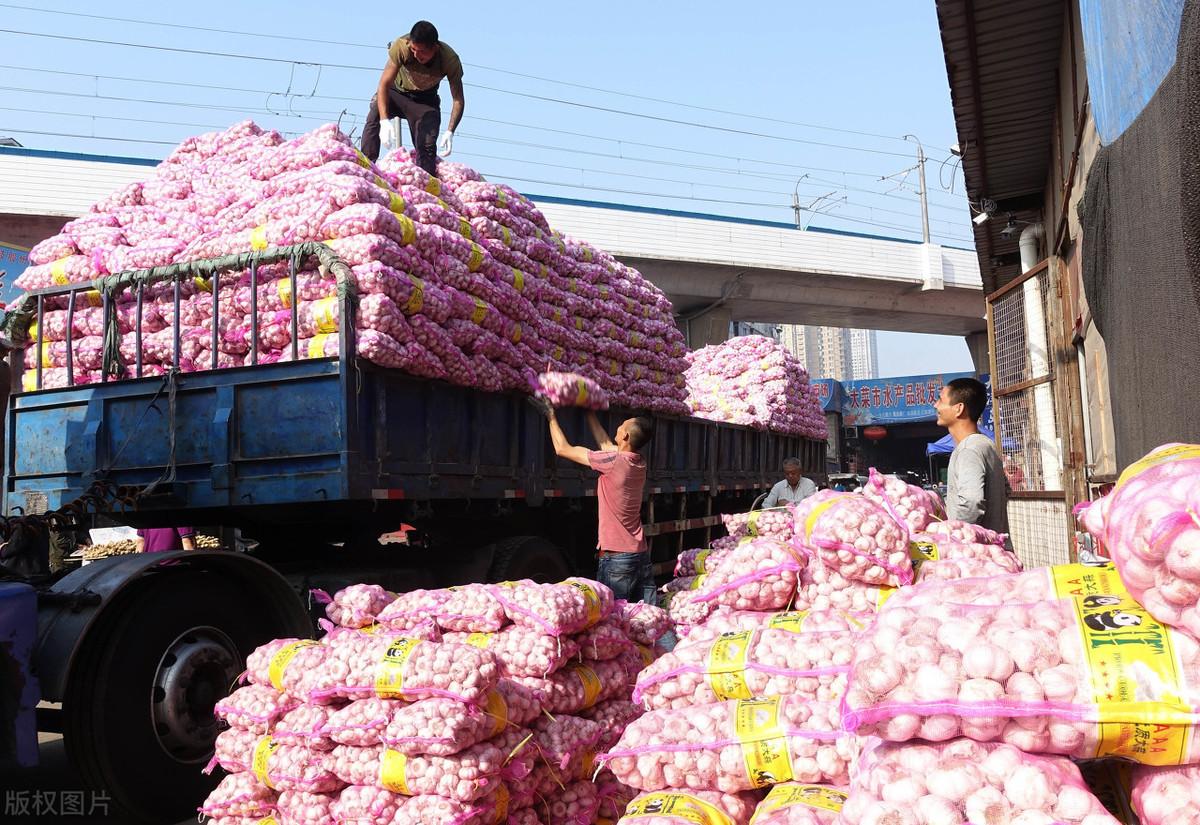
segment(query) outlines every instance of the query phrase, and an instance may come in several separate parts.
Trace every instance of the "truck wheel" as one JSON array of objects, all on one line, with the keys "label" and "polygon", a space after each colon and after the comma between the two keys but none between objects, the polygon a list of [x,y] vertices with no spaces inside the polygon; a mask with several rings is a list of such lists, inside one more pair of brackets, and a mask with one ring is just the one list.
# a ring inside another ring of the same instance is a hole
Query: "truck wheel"
[{"label": "truck wheel", "polygon": [[493,582],[529,579],[539,582],[559,582],[573,574],[559,549],[548,540],[535,536],[515,536],[493,544],[493,559],[488,578]]},{"label": "truck wheel", "polygon": [[163,823],[190,817],[218,779],[200,773],[211,757],[219,727],[212,706],[231,691],[247,657],[254,647],[278,635],[268,612],[250,589],[203,571],[171,571],[158,575],[121,606],[120,615],[77,665],[64,697],[65,743],[72,760],[89,786],[108,794],[114,806],[131,820]]}]

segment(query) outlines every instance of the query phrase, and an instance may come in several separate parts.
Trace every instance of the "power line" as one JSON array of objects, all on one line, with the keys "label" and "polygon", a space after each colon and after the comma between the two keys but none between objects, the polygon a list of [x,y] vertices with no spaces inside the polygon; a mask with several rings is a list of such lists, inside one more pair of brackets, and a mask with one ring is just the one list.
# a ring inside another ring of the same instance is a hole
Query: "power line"
[{"label": "power line", "polygon": [[[621,109],[577,102],[548,96],[508,90],[476,84],[472,84],[472,88],[590,110],[665,123],[784,142],[889,156],[909,158],[910,154],[810,140],[741,129],[737,129],[655,115],[634,113]],[[25,36],[171,52],[194,55],[258,61],[290,65],[307,65],[358,71],[376,71],[370,67],[333,63],[326,63],[262,56],[146,44],[6,29],[0,29],[0,32]]]},{"label": "power line", "polygon": [[[896,141],[904,141],[898,136],[797,121],[709,107],[573,82],[474,63],[464,63],[469,67],[554,84],[712,113],[751,118],[780,124]],[[324,46],[335,45],[368,49],[379,49],[379,45],[275,34],[264,32],[248,32],[189,24],[184,24],[109,16],[0,3],[0,7],[82,18],[180,29],[297,42],[312,43]]]}]

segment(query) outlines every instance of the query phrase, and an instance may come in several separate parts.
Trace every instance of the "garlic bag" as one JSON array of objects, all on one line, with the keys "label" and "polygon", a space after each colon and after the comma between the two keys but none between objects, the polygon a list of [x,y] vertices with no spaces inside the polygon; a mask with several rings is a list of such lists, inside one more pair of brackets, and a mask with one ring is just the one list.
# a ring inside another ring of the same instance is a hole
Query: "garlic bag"
[{"label": "garlic bag", "polygon": [[738,793],[734,794],[700,790],[692,791],[672,791],[641,793],[631,800],[624,815],[618,821],[619,825],[694,825],[699,822],[708,825],[748,825],[756,804],[750,793]]},{"label": "garlic bag", "polygon": [[913,574],[908,545],[909,530],[906,523],[862,495],[825,490],[807,498],[795,508],[795,540],[798,547],[821,560],[825,565],[850,579],[877,586],[898,586],[912,583]]},{"label": "garlic bag", "polygon": [[[1102,599],[1113,605],[1120,604],[1122,599],[1130,598],[1114,566],[1110,561],[1091,565],[1074,564],[1035,568],[1021,573],[966,578],[955,580],[941,580],[936,576],[925,578],[912,587],[901,588],[893,592],[885,603],[887,608],[905,606],[912,607],[933,603],[946,603],[999,606],[1032,603],[1063,598],[1082,598],[1090,596],[1095,600]],[[936,568],[941,562],[928,563]]]},{"label": "garlic bag", "polygon": [[443,637],[446,642],[471,645],[487,651],[494,656],[502,676],[526,676],[547,677],[560,669],[569,661],[580,655],[580,644],[572,637],[555,637],[542,634],[515,625],[511,625],[494,633],[447,632]]},{"label": "garlic bag", "polygon": [[506,615],[514,624],[551,636],[562,636],[579,632],[599,623],[611,613],[614,603],[613,593],[607,586],[592,580],[574,577],[557,584],[539,584],[528,580],[492,586],[491,592],[503,607]]},{"label": "garlic bag", "polygon": [[1173,767],[1136,766],[1132,775],[1132,805],[1142,825],[1166,825],[1176,823],[1183,825],[1200,821],[1200,766]]},{"label": "garlic bag", "polygon": [[538,375],[533,389],[535,394],[547,400],[555,407],[571,406],[597,410],[607,409],[609,403],[607,393],[592,379],[572,373],[544,372]]},{"label": "garlic bag", "polygon": [[756,808],[749,825],[838,825],[840,813],[848,795],[847,788],[828,785],[814,785],[788,782],[774,786]]},{"label": "garlic bag", "polygon": [[1130,594],[1160,621],[1200,636],[1200,527],[1195,518],[1200,501],[1200,445],[1165,444],[1125,469],[1111,493],[1098,501],[1078,507],[1080,524],[1109,552]]},{"label": "garlic bag", "polygon": [[808,561],[789,544],[767,538],[750,539],[730,552],[718,569],[705,575],[689,589],[695,590],[694,601],[741,610],[776,610],[788,607],[794,598],[800,573]]},{"label": "garlic bag", "polygon": [[727,793],[751,790],[786,781],[845,784],[850,766],[859,754],[858,738],[841,730],[839,707],[791,697],[777,697],[769,699],[739,700],[650,712],[629,724],[617,745],[599,758],[620,782],[648,791],[671,789],[718,790]]},{"label": "garlic bag", "polygon": [[1118,756],[1150,764],[1187,764],[1200,759],[1194,740],[1200,705],[1200,643],[1161,624],[1129,598],[1113,606],[1107,597],[1086,597],[998,607],[944,604],[886,608],[856,643],[842,721],[847,729],[893,741],[920,739],[936,742],[962,736],[979,741],[1001,741],[1030,753],[1051,753],[1083,758]]},{"label": "garlic bag", "polygon": [[1032,755],[1002,743],[979,743],[963,738],[939,744],[877,743],[865,749],[838,821],[847,825],[872,825],[885,822],[901,822],[913,825],[942,825],[946,823],[1044,823],[1048,825],[1119,825],[1086,787],[1075,764],[1062,757]]},{"label": "garlic bag", "polygon": [[751,699],[778,696],[794,696],[814,701],[837,703],[844,692],[856,634],[852,632],[800,633],[770,628],[724,633],[712,641],[700,643],[688,640],[654,662],[639,675],[632,699],[650,709],[680,708],[735,699]]},{"label": "garlic bag", "polygon": [[872,467],[869,472],[869,482],[863,489],[863,495],[886,509],[896,520],[904,522],[913,533],[920,532],[933,520],[944,518],[945,513],[940,507],[940,502],[933,498],[929,492],[920,487],[906,483],[895,476],[883,475]]}]

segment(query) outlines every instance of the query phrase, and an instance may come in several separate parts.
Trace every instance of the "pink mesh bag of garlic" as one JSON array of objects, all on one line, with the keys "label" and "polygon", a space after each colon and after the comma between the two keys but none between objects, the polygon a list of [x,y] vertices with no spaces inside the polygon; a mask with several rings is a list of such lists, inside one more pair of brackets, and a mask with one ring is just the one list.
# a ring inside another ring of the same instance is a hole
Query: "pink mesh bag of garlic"
[{"label": "pink mesh bag of garlic", "polygon": [[1101,543],[1111,556],[1130,594],[1158,620],[1200,635],[1200,513],[1200,445],[1165,444],[1125,469],[1111,492],[1099,500],[1076,507],[1081,525]]},{"label": "pink mesh bag of garlic", "polygon": [[733,794],[707,790],[671,790],[638,794],[629,803],[624,814],[618,821],[618,825],[695,825],[700,822],[706,825],[748,825],[755,808],[755,797],[748,793]]},{"label": "pink mesh bag of garlic", "polygon": [[370,697],[413,700],[440,696],[480,705],[499,680],[498,668],[492,655],[472,646],[436,643],[402,636],[374,636],[347,632],[325,642],[326,656],[314,669],[307,683],[309,701],[322,702],[331,700]]},{"label": "pink mesh bag of garlic", "polygon": [[632,700],[650,709],[680,708],[735,699],[750,699],[777,696],[796,696],[810,700],[835,703],[843,696],[856,633],[845,631],[810,633],[768,628],[724,633],[711,642],[686,641],[647,667],[638,677]]},{"label": "pink mesh bag of garlic", "polygon": [[1121,604],[1128,594],[1113,563],[1106,561],[1093,564],[1075,564],[1036,568],[1019,573],[943,581],[933,579],[921,581],[916,586],[897,589],[886,602],[886,608],[944,603],[999,606],[1038,602],[1063,598],[1080,598],[1091,596],[1096,603],[1103,600],[1114,606]]},{"label": "pink mesh bag of garlic", "polygon": [[572,637],[552,637],[519,626],[509,626],[497,632],[485,633],[446,632],[444,641],[475,646],[488,651],[495,657],[502,676],[523,676],[546,677],[555,672],[580,654],[580,645]]},{"label": "pink mesh bag of garlic", "polygon": [[571,406],[597,410],[607,409],[609,404],[608,394],[593,380],[584,376],[572,373],[554,372],[543,372],[538,375],[533,389],[535,395],[544,398],[557,408]]},{"label": "pink mesh bag of garlic", "polygon": [[842,721],[846,728],[895,742],[917,738],[938,742],[961,736],[980,741],[1000,741],[1030,753],[1051,753],[1083,758],[1121,756],[1135,761],[1164,758],[1149,754],[1134,737],[1105,735],[1108,730],[1152,726],[1169,758],[1187,763],[1197,756],[1194,733],[1200,717],[1200,643],[1156,621],[1146,610],[1127,597],[1114,605],[1108,597],[1090,596],[999,607],[949,604],[886,608],[856,643]]},{"label": "pink mesh bag of garlic", "polygon": [[[338,591],[326,604],[326,614],[331,621],[343,627],[360,628],[375,624],[379,613],[397,598],[396,594],[389,592],[379,585],[369,584],[355,584]],[[321,591],[313,591],[326,599],[330,598]]]},{"label": "pink mesh bag of garlic", "polygon": [[262,736],[240,728],[231,728],[218,735],[214,747],[214,757],[205,770],[209,772],[218,764],[228,773],[250,772],[267,788],[277,791],[300,791],[321,793],[339,790],[345,784],[326,768],[326,754],[300,746],[281,745],[269,736]]},{"label": "pink mesh bag of garlic", "polygon": [[763,800],[758,804],[750,821],[751,825],[838,825],[840,812],[848,796],[847,788],[829,785],[816,785],[789,782],[774,786]]},{"label": "pink mesh bag of garlic", "polygon": [[1006,536],[978,525],[956,520],[949,520],[943,521],[935,520],[928,523],[923,529],[924,533],[959,542],[970,542],[1004,545]]},{"label": "pink mesh bag of garlic", "polygon": [[923,569],[926,565],[944,561],[962,561],[975,562],[977,567],[992,571],[981,575],[1017,573],[1021,571],[1021,564],[1015,553],[1011,552],[996,544],[977,542],[960,542],[925,533],[913,533],[910,537],[910,556],[913,560],[915,568]]},{"label": "pink mesh bag of garlic", "polygon": [[793,513],[795,508],[790,504],[778,507],[751,511],[747,513],[722,515],[722,520],[729,535],[740,540],[746,537],[767,537],[789,542],[794,531]]},{"label": "pink mesh bag of garlic", "polygon": [[614,598],[612,591],[605,585],[592,580],[574,577],[557,584],[539,584],[528,580],[493,585],[490,592],[501,603],[508,618],[514,624],[553,636],[569,635],[586,629],[605,619],[613,610]]},{"label": "pink mesh bag of garlic", "polygon": [[540,695],[545,709],[551,713],[561,713],[574,714],[627,691],[631,681],[625,666],[619,658],[615,660],[595,662],[589,661],[570,664],[546,678],[530,677],[510,677],[516,682]]},{"label": "pink mesh bag of garlic", "polygon": [[714,607],[721,605],[740,610],[777,610],[787,607],[794,597],[800,574],[808,561],[788,543],[768,538],[750,539],[730,552],[718,569],[703,576],[701,581],[694,587],[696,602],[709,603]]},{"label": "pink mesh bag of garlic", "polygon": [[1133,769],[1131,780],[1131,797],[1132,805],[1142,825],[1167,825],[1200,822],[1200,766],[1166,767],[1138,766]]},{"label": "pink mesh bag of garlic", "polygon": [[505,780],[506,767],[510,765],[510,754],[496,740],[479,743],[452,755],[444,756],[425,755],[409,756],[382,746],[359,747],[338,745],[326,760],[330,770],[346,783],[352,785],[374,785],[406,796],[435,795],[462,802],[471,802],[484,796]]},{"label": "pink mesh bag of garlic", "polygon": [[1049,825],[1117,825],[1117,821],[1087,788],[1076,765],[1062,757],[1026,754],[1013,747],[999,743],[981,744],[964,738],[940,744],[878,743],[865,750],[850,787],[839,821],[845,825],[872,825],[889,822],[936,825],[943,823],[1045,823]]},{"label": "pink mesh bag of garlic", "polygon": [[564,825],[591,825],[595,820],[600,804],[598,788],[593,782],[584,780],[575,780],[535,805],[547,822],[560,823]]},{"label": "pink mesh bag of garlic", "polygon": [[932,520],[945,518],[945,513],[939,507],[940,503],[929,492],[918,486],[909,484],[894,476],[881,474],[872,466],[868,483],[863,489],[863,495],[886,509],[899,521],[903,521],[911,532],[921,532]]},{"label": "pink mesh bag of garlic", "polygon": [[599,743],[604,733],[600,723],[568,714],[559,714],[552,717],[544,717],[532,725],[533,737],[532,746],[536,749],[539,759],[551,768],[553,777],[560,786],[578,778],[590,780]]},{"label": "pink mesh bag of garlic", "polygon": [[705,574],[715,570],[721,559],[728,555],[728,551],[717,550],[710,548],[698,548],[685,551],[678,556],[674,571],[675,577],[685,577]]},{"label": "pink mesh bag of garlic", "polygon": [[637,644],[650,645],[655,644],[672,629],[672,622],[667,612],[658,606],[639,602],[628,602],[618,599],[615,603],[612,619],[617,622],[628,637]]},{"label": "pink mesh bag of garlic", "polygon": [[[324,825],[332,820],[331,806],[338,796],[336,791],[319,793],[295,790],[281,792],[277,809],[277,821],[282,825]],[[253,825],[267,825],[266,823],[258,822]]]},{"label": "pink mesh bag of garlic", "polygon": [[269,815],[276,807],[278,793],[265,785],[251,772],[240,772],[227,775],[210,793],[197,811],[211,818],[228,817],[261,817]]},{"label": "pink mesh bag of garlic", "polygon": [[391,630],[401,632],[412,627],[418,626],[433,618],[435,613],[452,595],[452,591],[445,589],[430,590],[420,589],[398,595],[378,613],[376,619],[379,624]]},{"label": "pink mesh bag of garlic", "polygon": [[503,628],[509,621],[502,603],[496,596],[492,586],[480,584],[470,584],[451,589],[448,598],[438,606],[434,619],[444,630],[466,632],[496,632]]},{"label": "pink mesh bag of garlic", "polygon": [[752,611],[738,611],[725,608],[719,608],[712,612],[702,625],[690,629],[686,636],[687,644],[711,641],[724,633],[769,628],[790,631],[794,633],[813,633],[837,631],[858,631],[873,620],[873,613],[851,614],[836,610],[801,610],[772,612]]},{"label": "pink mesh bag of garlic", "polygon": [[897,520],[886,510],[862,495],[825,490],[807,498],[795,508],[795,543],[805,552],[813,555],[845,577],[871,585],[899,586],[912,583],[913,573],[908,548],[908,529],[905,523]]},{"label": "pink mesh bag of garlic", "polygon": [[571,637],[571,640],[577,643],[581,658],[596,661],[605,661],[613,659],[634,648],[635,644],[624,632],[616,620],[610,618]]},{"label": "pink mesh bag of garlic", "polygon": [[230,726],[242,728],[258,734],[268,733],[277,721],[300,703],[270,686],[253,684],[239,688],[215,704],[213,714]]},{"label": "pink mesh bag of garlic", "polygon": [[602,733],[598,745],[599,750],[606,750],[614,746],[627,725],[645,712],[641,706],[625,698],[617,697],[599,703],[591,708],[578,712],[580,717],[595,722],[600,725]]},{"label": "pink mesh bag of garlic", "polygon": [[850,765],[858,758],[859,738],[842,730],[838,706],[807,701],[797,697],[777,697],[768,699],[739,700],[648,712],[627,727],[616,747],[598,758],[619,781],[646,791],[671,789],[718,790],[727,793],[752,790],[787,781],[846,784]]},{"label": "pink mesh bag of garlic", "polygon": [[323,731],[331,715],[337,711],[336,706],[307,704],[301,704],[282,716],[271,731],[273,738],[282,745],[303,746],[315,751],[327,751],[332,749],[335,742]]}]

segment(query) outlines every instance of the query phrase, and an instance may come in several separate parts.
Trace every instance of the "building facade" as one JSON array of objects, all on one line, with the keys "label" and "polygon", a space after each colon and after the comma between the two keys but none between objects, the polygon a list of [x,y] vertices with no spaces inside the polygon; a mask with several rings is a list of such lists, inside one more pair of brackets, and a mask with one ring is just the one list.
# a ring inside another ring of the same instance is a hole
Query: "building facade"
[{"label": "building facade", "polygon": [[831,327],[789,325],[782,328],[781,341],[785,347],[803,363],[810,376],[840,380],[866,380],[878,377],[878,356],[875,330],[855,330]]}]

